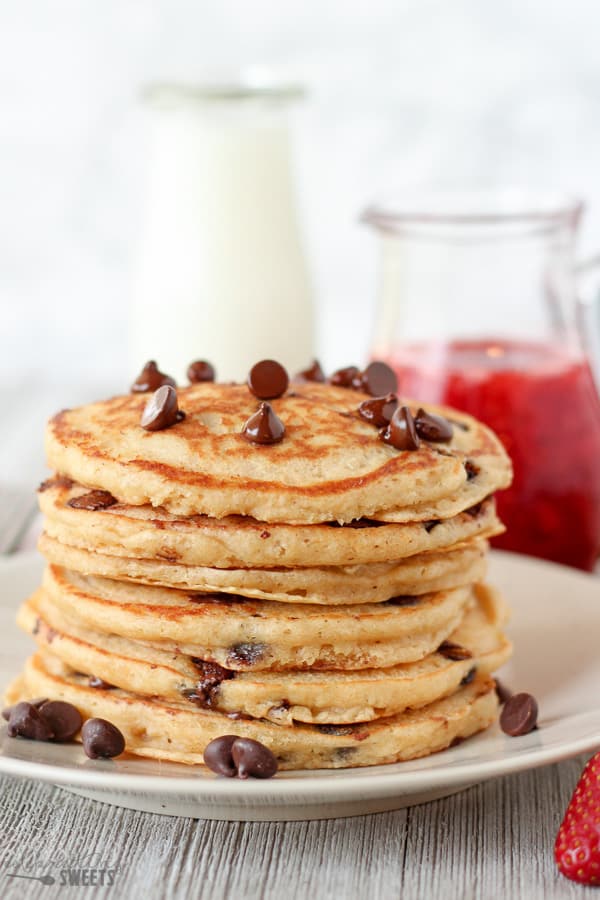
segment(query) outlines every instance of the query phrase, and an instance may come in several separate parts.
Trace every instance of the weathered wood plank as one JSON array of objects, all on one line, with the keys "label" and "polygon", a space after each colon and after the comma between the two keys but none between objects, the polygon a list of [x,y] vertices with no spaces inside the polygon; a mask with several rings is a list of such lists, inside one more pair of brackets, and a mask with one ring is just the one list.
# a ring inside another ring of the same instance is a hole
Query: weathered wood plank
[{"label": "weathered wood plank", "polygon": [[[62,869],[119,867],[114,884],[85,888],[86,898],[135,898],[175,900],[192,897],[204,900],[292,900],[296,898],[315,900],[410,900],[419,898],[451,900],[493,900],[497,898],[565,900],[587,897],[587,892],[561,878],[553,865],[552,850],[556,830],[583,763],[581,758],[547,768],[482,784],[445,800],[407,810],[350,819],[300,823],[221,823],[156,816],[95,803],[52,787],[24,780],[0,778],[0,896],[9,900],[83,896],[81,887],[64,888],[58,883]],[[9,872],[52,875],[58,882],[52,886],[6,877]]]}]

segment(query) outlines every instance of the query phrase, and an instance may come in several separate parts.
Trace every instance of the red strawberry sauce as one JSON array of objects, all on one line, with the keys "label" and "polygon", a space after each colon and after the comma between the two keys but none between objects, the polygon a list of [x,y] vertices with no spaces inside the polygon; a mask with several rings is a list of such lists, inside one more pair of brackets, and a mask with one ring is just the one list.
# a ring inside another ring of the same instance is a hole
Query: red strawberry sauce
[{"label": "red strawberry sauce", "polygon": [[399,375],[399,393],[423,402],[441,403],[466,411],[489,425],[499,436],[513,460],[515,476],[512,488],[497,495],[499,510],[508,532],[493,541],[495,546],[591,570],[600,555],[600,400],[588,362],[552,344],[488,339],[402,346],[387,361]]}]

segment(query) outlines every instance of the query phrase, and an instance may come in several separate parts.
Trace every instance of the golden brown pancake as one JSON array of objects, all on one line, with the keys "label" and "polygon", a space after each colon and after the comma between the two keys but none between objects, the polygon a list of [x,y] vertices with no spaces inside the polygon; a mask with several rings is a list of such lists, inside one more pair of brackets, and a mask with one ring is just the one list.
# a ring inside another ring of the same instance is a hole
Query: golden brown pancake
[{"label": "golden brown pancake", "polygon": [[43,604],[34,596],[20,610],[18,621],[22,628],[32,634],[41,650],[51,653],[75,671],[89,671],[106,683],[134,693],[169,701],[187,699],[192,704],[226,713],[239,712],[254,718],[266,718],[278,724],[292,725],[294,721],[322,724],[361,722],[397,714],[409,707],[415,709],[454,693],[465,679],[492,673],[509,659],[511,646],[502,631],[505,617],[505,605],[487,587],[479,586],[476,591],[477,600],[448,639],[465,652],[435,652],[417,662],[387,668],[343,671],[232,672],[183,654],[172,652],[82,625],[55,606]]},{"label": "golden brown pancake", "polygon": [[24,674],[9,687],[4,699],[10,704],[40,696],[63,700],[76,706],[84,717],[101,717],[113,722],[125,736],[127,752],[141,756],[192,764],[203,763],[203,751],[209,741],[224,734],[233,734],[259,740],[276,755],[281,770],[355,767],[382,764],[417,758],[445,749],[453,743],[488,727],[496,717],[498,705],[494,681],[488,677],[477,678],[448,697],[418,709],[371,722],[352,725],[316,725],[298,724],[288,727],[261,720],[232,719],[221,713],[196,708],[191,711],[189,704],[147,699],[122,690],[99,690],[88,686],[88,673],[76,673],[54,656],[38,653],[27,661]]},{"label": "golden brown pancake", "polygon": [[366,564],[361,566],[261,569],[222,569],[188,566],[161,560],[141,560],[103,554],[68,546],[45,535],[40,539],[39,548],[50,563],[87,575],[96,575],[122,581],[210,593],[220,592],[286,603],[316,604],[330,606],[384,602],[399,595],[419,595],[462,586],[483,580],[487,567],[485,541],[473,541],[445,551],[419,555],[395,562]]},{"label": "golden brown pancake", "polygon": [[[216,520],[208,516],[178,517],[147,505],[138,507],[119,503],[103,509],[80,509],[70,505],[89,493],[89,489],[54,478],[45,483],[39,495],[40,507],[45,516],[45,534],[64,545],[113,556],[167,561],[185,566],[206,566],[220,568],[256,568],[338,566],[394,561],[419,554],[448,549],[476,537],[490,537],[504,531],[497,517],[494,498],[488,498],[474,507],[449,519],[385,525],[368,520],[358,520],[347,526],[331,524],[303,525],[269,524],[238,515]],[[51,548],[45,543],[41,544],[43,554]]]},{"label": "golden brown pancake", "polygon": [[386,603],[328,607],[254,600],[226,595],[192,594],[171,589],[137,585],[91,576],[86,576],[50,565],[44,573],[43,586],[37,601],[42,612],[47,605],[57,606],[66,614],[95,629],[155,644],[169,650],[180,650],[192,656],[213,661],[233,670],[252,670],[321,668],[352,669],[394,665],[422,658],[439,646],[459,623],[466,607],[473,602],[473,589],[469,586]]},{"label": "golden brown pancake", "polygon": [[423,442],[417,451],[400,451],[379,440],[377,429],[357,416],[357,407],[367,396],[355,391],[322,384],[296,384],[286,395],[272,401],[273,408],[287,428],[283,441],[273,445],[250,444],[241,433],[246,420],[257,410],[258,402],[245,385],[200,384],[178,390],[179,406],[186,414],[186,419],[162,431],[147,432],[139,423],[148,396],[123,396],[59,413],[50,421],[46,435],[47,460],[53,469],[88,487],[107,490],[123,503],[164,508],[177,515],[205,514],[218,518],[234,514],[248,515],[265,522],[307,524],[395,514],[406,507],[426,506],[429,514],[439,499],[453,500],[466,485],[469,493],[463,508],[473,504],[473,496],[468,486],[478,472],[485,473],[485,493],[510,483],[511,465],[498,439],[484,426],[468,416],[428,405],[428,411],[448,416],[454,423],[452,441],[444,444]]}]

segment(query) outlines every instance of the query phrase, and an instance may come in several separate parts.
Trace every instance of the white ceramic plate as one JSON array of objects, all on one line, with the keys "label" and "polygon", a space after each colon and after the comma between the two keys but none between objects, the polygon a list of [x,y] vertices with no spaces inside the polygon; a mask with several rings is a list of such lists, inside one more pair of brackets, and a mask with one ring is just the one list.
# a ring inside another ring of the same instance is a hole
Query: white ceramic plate
[{"label": "white ceramic plate", "polygon": [[[125,807],[166,814],[229,820],[297,820],[348,816],[387,810],[437,799],[489,778],[551,763],[600,746],[600,579],[565,568],[509,554],[493,553],[491,580],[503,591],[514,611],[509,630],[516,647],[515,657],[500,675],[513,690],[527,690],[537,697],[540,709],[539,730],[516,739],[503,735],[498,726],[440,754],[411,762],[369,768],[280,773],[270,781],[221,779],[202,769],[132,758],[112,761],[89,761],[79,745],[57,745],[7,738],[5,726],[0,729],[0,771],[64,786],[75,793]],[[4,685],[19,669],[32,644],[13,624],[16,605],[38,584],[43,562],[35,555],[0,560],[0,682]]]}]

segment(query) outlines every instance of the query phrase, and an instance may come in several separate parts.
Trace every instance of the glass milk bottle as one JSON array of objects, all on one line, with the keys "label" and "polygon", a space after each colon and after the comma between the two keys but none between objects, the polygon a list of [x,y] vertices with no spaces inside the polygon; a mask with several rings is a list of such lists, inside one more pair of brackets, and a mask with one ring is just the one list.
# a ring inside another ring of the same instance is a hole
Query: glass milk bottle
[{"label": "glass milk bottle", "polygon": [[291,164],[290,132],[287,117],[289,104],[303,94],[299,87],[241,83],[227,85],[182,86],[158,85],[147,88],[145,93],[151,112],[151,141],[147,193],[148,203],[134,281],[130,363],[132,374],[151,357],[180,383],[185,383],[185,370],[191,361],[203,357],[215,366],[218,380],[244,380],[254,362],[270,356],[283,363],[291,374],[307,366],[315,352],[311,285],[297,220]]}]

